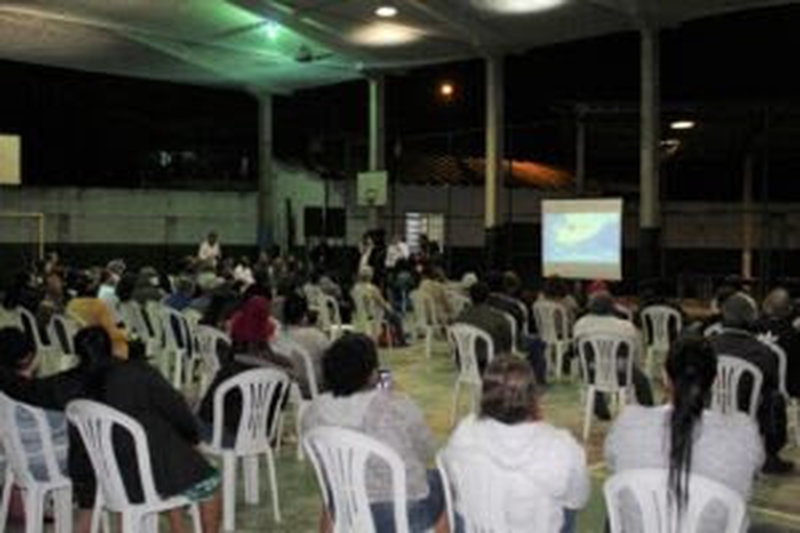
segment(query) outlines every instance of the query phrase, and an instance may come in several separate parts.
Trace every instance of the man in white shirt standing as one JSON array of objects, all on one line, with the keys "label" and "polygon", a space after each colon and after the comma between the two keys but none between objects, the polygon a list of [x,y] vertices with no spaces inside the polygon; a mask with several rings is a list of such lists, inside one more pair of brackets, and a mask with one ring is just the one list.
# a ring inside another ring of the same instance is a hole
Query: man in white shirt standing
[{"label": "man in white shirt standing", "polygon": [[217,262],[221,259],[222,255],[217,233],[213,231],[211,231],[206,238],[200,245],[198,253],[198,260],[205,262],[209,262],[216,267]]},{"label": "man in white shirt standing", "polygon": [[392,270],[396,266],[398,261],[402,259],[408,259],[410,255],[409,247],[403,240],[402,236],[396,235],[387,250],[385,265],[388,270]]}]

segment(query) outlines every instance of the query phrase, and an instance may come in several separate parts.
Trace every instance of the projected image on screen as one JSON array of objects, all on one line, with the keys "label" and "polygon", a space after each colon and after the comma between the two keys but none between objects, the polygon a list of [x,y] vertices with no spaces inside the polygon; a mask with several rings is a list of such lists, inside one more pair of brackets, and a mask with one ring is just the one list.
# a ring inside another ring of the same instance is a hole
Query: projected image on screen
[{"label": "projected image on screen", "polygon": [[556,275],[569,278],[598,279],[621,279],[621,227],[622,223],[621,200],[571,200],[567,201],[543,201],[542,248],[543,272],[545,276]]}]

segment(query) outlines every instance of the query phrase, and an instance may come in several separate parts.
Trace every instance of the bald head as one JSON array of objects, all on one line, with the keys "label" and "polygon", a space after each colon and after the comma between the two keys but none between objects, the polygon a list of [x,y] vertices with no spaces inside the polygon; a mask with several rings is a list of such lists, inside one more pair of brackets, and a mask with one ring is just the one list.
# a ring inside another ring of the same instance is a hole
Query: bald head
[{"label": "bald head", "polygon": [[772,290],[763,301],[762,308],[765,315],[769,317],[778,318],[784,318],[789,316],[792,311],[792,300],[787,290],[779,287]]}]

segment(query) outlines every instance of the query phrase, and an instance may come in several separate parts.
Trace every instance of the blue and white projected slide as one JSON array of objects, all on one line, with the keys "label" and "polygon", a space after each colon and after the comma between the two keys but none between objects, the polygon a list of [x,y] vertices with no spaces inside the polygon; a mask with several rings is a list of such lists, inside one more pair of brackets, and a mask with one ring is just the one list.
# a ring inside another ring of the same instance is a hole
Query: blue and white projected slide
[{"label": "blue and white projected slide", "polygon": [[617,280],[621,279],[622,224],[622,199],[597,199],[595,200],[543,200],[542,205],[542,271],[544,276],[558,275],[565,278],[580,279],[596,279]]}]

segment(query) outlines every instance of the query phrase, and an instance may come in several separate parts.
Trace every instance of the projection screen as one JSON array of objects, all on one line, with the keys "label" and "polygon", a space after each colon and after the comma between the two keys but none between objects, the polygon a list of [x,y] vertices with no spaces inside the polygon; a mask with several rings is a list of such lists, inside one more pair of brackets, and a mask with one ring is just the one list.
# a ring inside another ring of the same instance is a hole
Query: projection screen
[{"label": "projection screen", "polygon": [[621,263],[622,241],[622,199],[583,199],[579,200],[542,200],[542,272],[544,276],[559,276],[572,279],[591,279],[620,280],[622,273]]}]

